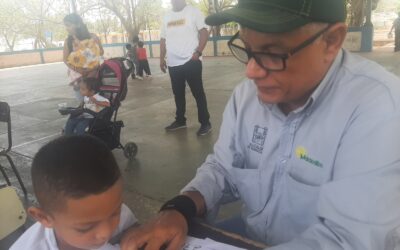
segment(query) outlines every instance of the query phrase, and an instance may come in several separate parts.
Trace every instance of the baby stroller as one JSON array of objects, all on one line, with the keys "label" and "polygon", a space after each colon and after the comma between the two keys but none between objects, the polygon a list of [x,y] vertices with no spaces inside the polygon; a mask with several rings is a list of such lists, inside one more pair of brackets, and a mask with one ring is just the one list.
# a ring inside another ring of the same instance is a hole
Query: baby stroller
[{"label": "baby stroller", "polygon": [[91,114],[94,118],[91,121],[88,128],[88,134],[95,136],[104,141],[111,150],[117,148],[119,148],[123,150],[125,157],[131,160],[134,159],[138,151],[137,145],[133,142],[127,142],[124,147],[120,141],[120,135],[121,129],[124,125],[123,121],[117,119],[118,110],[127,93],[127,78],[132,67],[133,67],[132,62],[123,58],[114,58],[103,61],[105,62],[99,68],[98,77],[101,83],[99,90],[99,94],[110,100],[110,107],[106,107],[97,113],[87,109],[77,108],[67,108],[63,110],[59,110],[61,114],[69,114],[76,115],[83,112]]}]

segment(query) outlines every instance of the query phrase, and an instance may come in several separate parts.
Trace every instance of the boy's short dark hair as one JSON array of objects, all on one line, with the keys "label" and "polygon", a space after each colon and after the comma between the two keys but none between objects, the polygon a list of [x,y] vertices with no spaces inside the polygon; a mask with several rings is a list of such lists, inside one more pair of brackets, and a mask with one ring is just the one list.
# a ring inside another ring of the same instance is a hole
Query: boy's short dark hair
[{"label": "boy's short dark hair", "polygon": [[33,160],[31,172],[34,192],[41,208],[48,212],[63,210],[65,199],[70,198],[77,199],[104,192],[114,185],[121,177],[120,171],[116,161],[112,153],[105,143],[92,136],[86,135],[62,136],[50,142],[41,148],[35,156]]},{"label": "boy's short dark hair", "polygon": [[145,44],[141,41],[140,42],[139,40],[138,45],[141,49],[144,45]]},{"label": "boy's short dark hair", "polygon": [[92,77],[85,77],[87,78],[83,78],[82,81],[87,87],[90,90],[92,90],[96,92],[98,91],[101,84],[100,80],[96,78]]},{"label": "boy's short dark hair", "polygon": [[127,49],[131,49],[132,45],[131,47],[131,43],[130,45],[129,43],[125,45],[126,50]]}]

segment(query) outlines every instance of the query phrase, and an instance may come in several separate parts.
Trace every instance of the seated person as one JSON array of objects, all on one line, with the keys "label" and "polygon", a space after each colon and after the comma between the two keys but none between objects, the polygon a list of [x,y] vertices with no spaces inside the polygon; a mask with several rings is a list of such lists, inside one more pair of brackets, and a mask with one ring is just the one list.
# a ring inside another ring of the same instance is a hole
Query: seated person
[{"label": "seated person", "polygon": [[92,136],[86,135],[82,136],[64,136],[56,139],[41,148],[34,158],[31,171],[34,193],[37,197],[38,205],[28,208],[28,213],[38,221],[27,230],[13,245],[9,250],[54,250],[91,249],[104,250],[119,249],[119,246],[114,246],[108,243],[110,239],[119,235],[127,228],[133,225],[137,220],[128,207],[122,203],[122,180],[120,170],[112,153],[103,142]]},{"label": "seated person", "polygon": [[[101,82],[96,78],[84,78],[79,84],[80,89],[80,93],[84,98],[82,105],[84,109],[87,109],[97,113],[101,111],[105,107],[109,107],[110,103],[108,99],[104,97],[97,93]],[[94,118],[93,115],[85,112],[77,116],[71,115],[68,120],[65,127],[64,134],[67,135],[75,134],[80,135],[84,134],[86,129],[89,125],[90,121]]]}]

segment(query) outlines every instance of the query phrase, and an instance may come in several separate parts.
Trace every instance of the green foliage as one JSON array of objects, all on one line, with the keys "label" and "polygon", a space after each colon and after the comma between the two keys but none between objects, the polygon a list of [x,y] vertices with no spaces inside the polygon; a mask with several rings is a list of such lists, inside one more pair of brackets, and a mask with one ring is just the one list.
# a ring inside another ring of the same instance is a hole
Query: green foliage
[{"label": "green foliage", "polygon": [[[54,46],[49,39],[45,37],[45,33],[51,32],[53,41],[64,41],[67,35],[65,28],[62,22],[64,16],[70,13],[72,0],[21,0],[17,1],[9,0],[0,0],[0,38],[7,42],[9,50],[13,50],[14,45],[20,40],[24,38],[35,38],[35,48],[45,47],[46,48]],[[162,7],[162,0],[75,0],[78,14],[83,17],[91,32],[95,32],[101,35],[106,35],[111,32],[127,32],[131,37],[136,34],[142,29],[149,27],[153,29],[158,29],[160,24],[161,18],[165,10]]]},{"label": "green foliage", "polygon": [[379,12],[399,12],[400,10],[400,1],[398,0],[380,0],[380,1],[377,7],[376,11]]}]

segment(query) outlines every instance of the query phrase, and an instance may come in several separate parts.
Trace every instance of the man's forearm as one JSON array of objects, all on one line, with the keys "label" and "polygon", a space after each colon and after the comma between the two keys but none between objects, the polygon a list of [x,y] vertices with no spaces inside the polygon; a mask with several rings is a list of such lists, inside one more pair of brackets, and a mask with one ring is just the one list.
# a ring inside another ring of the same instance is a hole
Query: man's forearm
[{"label": "man's forearm", "polygon": [[163,59],[161,60],[165,59],[166,51],[166,40],[162,38],[160,41],[160,59]]},{"label": "man's forearm", "polygon": [[197,51],[202,52],[204,49],[207,43],[209,34],[207,29],[205,28],[204,28],[199,31],[199,44],[196,50],[199,50]]}]

